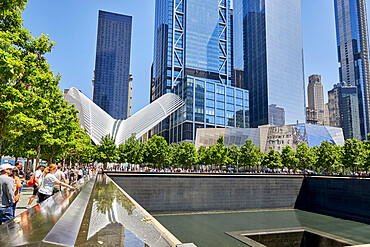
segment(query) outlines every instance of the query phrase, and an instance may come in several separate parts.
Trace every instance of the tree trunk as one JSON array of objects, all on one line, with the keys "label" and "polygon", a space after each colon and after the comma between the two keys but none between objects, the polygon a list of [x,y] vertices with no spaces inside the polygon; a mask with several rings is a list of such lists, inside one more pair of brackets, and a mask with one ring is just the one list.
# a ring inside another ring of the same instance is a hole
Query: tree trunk
[{"label": "tree trunk", "polygon": [[36,163],[36,167],[37,167],[39,163],[41,148],[41,146],[40,141],[37,146],[37,150]]},{"label": "tree trunk", "polygon": [[27,171],[29,166],[29,158],[27,158],[26,165],[24,167],[24,173],[26,174]]},{"label": "tree trunk", "polygon": [[0,130],[0,157],[2,157],[2,149],[3,139],[4,131],[3,126]]},{"label": "tree trunk", "polygon": [[63,156],[62,161],[62,165],[64,168],[65,162],[65,156]]}]

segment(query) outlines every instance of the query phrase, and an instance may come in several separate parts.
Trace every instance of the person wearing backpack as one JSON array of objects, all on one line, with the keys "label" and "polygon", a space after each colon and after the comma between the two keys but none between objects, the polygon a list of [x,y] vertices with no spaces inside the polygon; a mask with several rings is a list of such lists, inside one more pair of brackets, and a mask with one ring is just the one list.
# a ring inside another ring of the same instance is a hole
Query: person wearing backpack
[{"label": "person wearing backpack", "polygon": [[46,165],[44,164],[42,164],[38,166],[34,174],[28,182],[27,184],[29,187],[33,187],[33,193],[28,203],[26,208],[28,209],[31,208],[31,205],[36,196],[37,196],[38,190],[42,182],[42,176],[43,172],[46,167]]}]

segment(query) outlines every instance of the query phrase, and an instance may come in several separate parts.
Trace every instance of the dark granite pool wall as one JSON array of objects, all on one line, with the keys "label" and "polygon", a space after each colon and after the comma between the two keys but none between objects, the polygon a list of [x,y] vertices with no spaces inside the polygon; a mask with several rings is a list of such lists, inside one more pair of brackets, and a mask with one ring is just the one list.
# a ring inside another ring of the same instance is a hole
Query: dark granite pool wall
[{"label": "dark granite pool wall", "polygon": [[294,208],[303,180],[303,176],[253,176],[249,175],[245,176],[231,175],[186,175],[164,174],[121,174],[108,173],[109,176],[142,206],[151,213],[156,212],[175,212],[198,211],[224,210],[262,209],[285,208]]},{"label": "dark granite pool wall", "polygon": [[296,203],[295,208],[321,213],[329,214],[335,216],[344,217],[352,219],[360,218],[365,219],[370,219],[370,179],[346,178],[336,178],[314,177],[309,177],[304,179],[304,181]]}]

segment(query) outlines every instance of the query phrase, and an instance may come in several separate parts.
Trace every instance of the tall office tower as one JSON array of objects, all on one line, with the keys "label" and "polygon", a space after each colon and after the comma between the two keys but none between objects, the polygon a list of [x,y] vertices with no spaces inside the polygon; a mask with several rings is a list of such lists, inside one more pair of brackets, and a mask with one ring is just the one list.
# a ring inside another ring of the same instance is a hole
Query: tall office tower
[{"label": "tall office tower", "polygon": [[357,87],[358,93],[361,133],[362,139],[366,139],[366,133],[370,130],[369,99],[370,95],[369,90],[370,77],[369,70],[368,43],[366,7],[365,0],[334,0],[336,25],[336,30],[338,53],[338,60],[340,64],[339,73],[339,81]]},{"label": "tall office tower", "polygon": [[95,65],[95,75],[93,101],[115,119],[125,119],[128,117],[129,85],[130,56],[132,23],[132,17],[130,16],[107,12],[99,10],[99,14],[97,38],[96,58]]},{"label": "tall office tower", "polygon": [[335,127],[341,127],[341,123],[339,107],[340,89],[339,90],[340,85],[339,84],[335,84],[332,90],[328,91],[328,100],[329,118],[330,126]]},{"label": "tall office tower", "polygon": [[330,126],[330,122],[329,111],[329,106],[327,102],[324,106],[324,125],[326,126]]},{"label": "tall office tower", "polygon": [[244,77],[244,70],[240,69],[238,69],[234,68],[233,72],[234,78],[234,86],[238,88],[245,88]]},{"label": "tall office tower", "polygon": [[306,123],[305,92],[303,61],[302,27],[301,8],[301,0],[234,0],[234,34],[241,31],[240,24],[242,20],[243,26],[243,40],[234,35],[234,54],[244,54],[244,73],[246,88],[250,94],[250,121],[251,127],[256,127],[267,124],[276,125],[292,124],[297,122]]},{"label": "tall office tower", "polygon": [[320,125],[324,125],[325,112],[324,95],[323,85],[322,84],[320,75],[312,75],[309,77],[308,92],[308,105],[306,113],[308,113],[306,116],[307,123],[311,123]]},{"label": "tall office tower", "polygon": [[330,126],[342,128],[345,139],[356,139],[361,140],[362,138],[361,134],[358,95],[357,87],[349,85],[343,84],[336,84],[333,89],[328,92],[328,98],[329,114]]},{"label": "tall office tower", "polygon": [[197,128],[234,127],[249,127],[249,106],[248,91],[233,87],[231,83],[231,55],[230,0],[186,0],[186,5],[184,0],[156,0],[154,53],[152,75],[151,99],[155,99],[168,92],[173,92],[180,96],[185,102],[185,106],[152,130],[151,134],[159,134],[170,142],[176,142],[187,141],[194,142]]}]

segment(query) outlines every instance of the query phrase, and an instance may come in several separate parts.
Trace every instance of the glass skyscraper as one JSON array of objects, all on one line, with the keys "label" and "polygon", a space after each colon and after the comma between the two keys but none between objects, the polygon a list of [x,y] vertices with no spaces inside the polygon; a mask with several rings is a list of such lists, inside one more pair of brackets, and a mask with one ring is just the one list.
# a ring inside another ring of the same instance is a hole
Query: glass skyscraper
[{"label": "glass skyscraper", "polygon": [[[250,123],[251,127],[256,127],[267,124],[276,125],[283,125],[297,123],[305,123],[305,97],[303,59],[302,22],[301,13],[301,0],[234,0],[234,43],[234,51],[235,69],[244,65],[244,82],[250,94]],[[240,54],[243,54],[243,62],[240,58]],[[240,37],[241,30],[244,34]]]},{"label": "glass skyscraper", "polygon": [[369,84],[370,80],[369,69],[368,42],[366,8],[365,0],[334,0],[336,25],[336,30],[338,53],[338,60],[340,64],[339,73],[339,77],[340,83],[343,83],[357,87],[361,132],[362,139],[366,139],[366,134],[369,130],[370,119],[369,104]]},{"label": "glass skyscraper", "polygon": [[129,104],[130,64],[131,34],[132,28],[132,17],[125,15],[102,11],[100,9],[99,13],[96,54],[94,87],[93,96],[93,101],[115,119],[127,119]]},{"label": "glass skyscraper", "polygon": [[163,136],[170,142],[195,141],[196,128],[237,127],[249,127],[249,104],[248,91],[231,86],[231,35],[230,0],[156,0],[155,29],[154,56],[153,61],[151,87],[151,101],[168,92],[173,92],[179,95],[186,103],[184,107],[152,130],[152,134],[158,134]]}]

